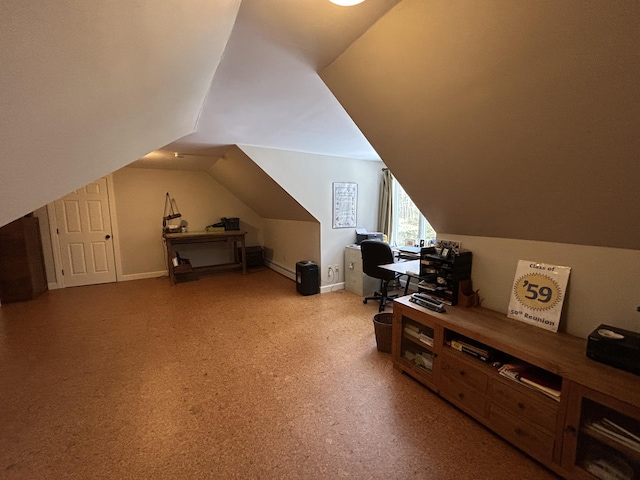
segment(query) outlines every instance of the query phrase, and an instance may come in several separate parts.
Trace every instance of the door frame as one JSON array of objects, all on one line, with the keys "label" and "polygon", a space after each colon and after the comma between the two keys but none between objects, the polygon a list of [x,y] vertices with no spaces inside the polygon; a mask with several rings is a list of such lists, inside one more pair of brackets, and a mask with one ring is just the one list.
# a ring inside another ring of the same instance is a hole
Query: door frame
[{"label": "door frame", "polygon": [[[117,223],[116,206],[114,195],[113,178],[111,174],[104,177],[106,181],[108,204],[108,213],[110,217],[112,234],[112,242],[114,254],[116,282],[123,282],[122,265],[119,238],[119,231]],[[53,258],[55,271],[56,288],[65,288],[64,277],[62,274],[63,266],[58,235],[58,227],[54,201],[46,205],[49,219],[49,232],[51,237]]]}]

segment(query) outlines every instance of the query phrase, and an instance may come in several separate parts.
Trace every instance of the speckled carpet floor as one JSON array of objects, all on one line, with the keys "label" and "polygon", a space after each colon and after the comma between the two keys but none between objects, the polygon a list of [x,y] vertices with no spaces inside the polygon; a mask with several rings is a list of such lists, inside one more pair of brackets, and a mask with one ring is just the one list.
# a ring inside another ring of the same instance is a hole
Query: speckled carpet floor
[{"label": "speckled carpet floor", "polygon": [[33,301],[3,305],[0,309],[0,479],[357,479],[551,479],[557,477],[410,378],[393,369],[389,354],[377,352],[372,319],[378,303],[363,304],[359,296],[342,290],[320,295],[299,296],[294,282],[266,268],[243,274],[220,275],[171,286],[168,279],[152,279],[50,291]]}]

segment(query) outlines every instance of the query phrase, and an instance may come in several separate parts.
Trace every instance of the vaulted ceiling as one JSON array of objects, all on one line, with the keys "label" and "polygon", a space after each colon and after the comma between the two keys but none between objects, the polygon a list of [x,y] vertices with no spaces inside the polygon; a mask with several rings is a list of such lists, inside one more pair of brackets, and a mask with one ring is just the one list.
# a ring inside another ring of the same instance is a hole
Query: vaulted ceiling
[{"label": "vaulted ceiling", "polygon": [[58,2],[7,0],[0,7],[1,60],[7,71],[0,78],[2,160],[0,226],[62,196],[75,189],[153,152],[142,161],[161,167],[175,161],[173,151],[185,152],[186,163],[197,164],[192,168],[205,169],[231,145],[238,143],[356,158],[378,159],[374,150],[316,73],[329,63],[399,0],[370,0],[354,8],[339,7],[324,0],[195,0],[190,2],[116,1],[104,3],[63,0]]},{"label": "vaulted ceiling", "polygon": [[325,0],[233,0],[177,2],[122,1],[102,3],[62,0],[58,2],[5,0],[0,7],[0,59],[6,70],[0,78],[2,169],[0,180],[0,226],[138,158],[138,166],[172,166],[174,150],[186,154],[181,168],[206,169],[232,145],[241,144],[361,159],[383,159],[437,230],[442,232],[640,249],[640,195],[636,186],[640,177],[640,100],[637,86],[640,75],[640,6],[637,2],[557,1],[528,2],[451,0],[367,0],[357,7],[338,7]]}]

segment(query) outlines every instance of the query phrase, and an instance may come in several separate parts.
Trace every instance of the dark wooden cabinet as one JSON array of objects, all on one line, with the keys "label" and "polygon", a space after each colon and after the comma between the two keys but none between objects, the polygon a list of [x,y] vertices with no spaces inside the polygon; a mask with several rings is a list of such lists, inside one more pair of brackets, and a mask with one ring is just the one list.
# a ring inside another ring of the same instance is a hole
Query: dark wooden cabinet
[{"label": "dark wooden cabinet", "polygon": [[23,217],[0,228],[0,303],[6,303],[22,301],[33,299],[47,290],[47,283],[38,218],[34,217]]}]

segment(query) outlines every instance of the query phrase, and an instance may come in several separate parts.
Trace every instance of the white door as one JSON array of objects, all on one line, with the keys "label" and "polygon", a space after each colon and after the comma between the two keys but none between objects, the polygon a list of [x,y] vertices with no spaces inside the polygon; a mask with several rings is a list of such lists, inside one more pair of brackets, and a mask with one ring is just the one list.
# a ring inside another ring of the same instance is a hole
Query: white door
[{"label": "white door", "polygon": [[102,178],[70,194],[54,203],[56,215],[58,235],[65,286],[77,286],[112,282],[116,282],[115,261],[113,243],[111,236],[111,222],[106,179]]}]

